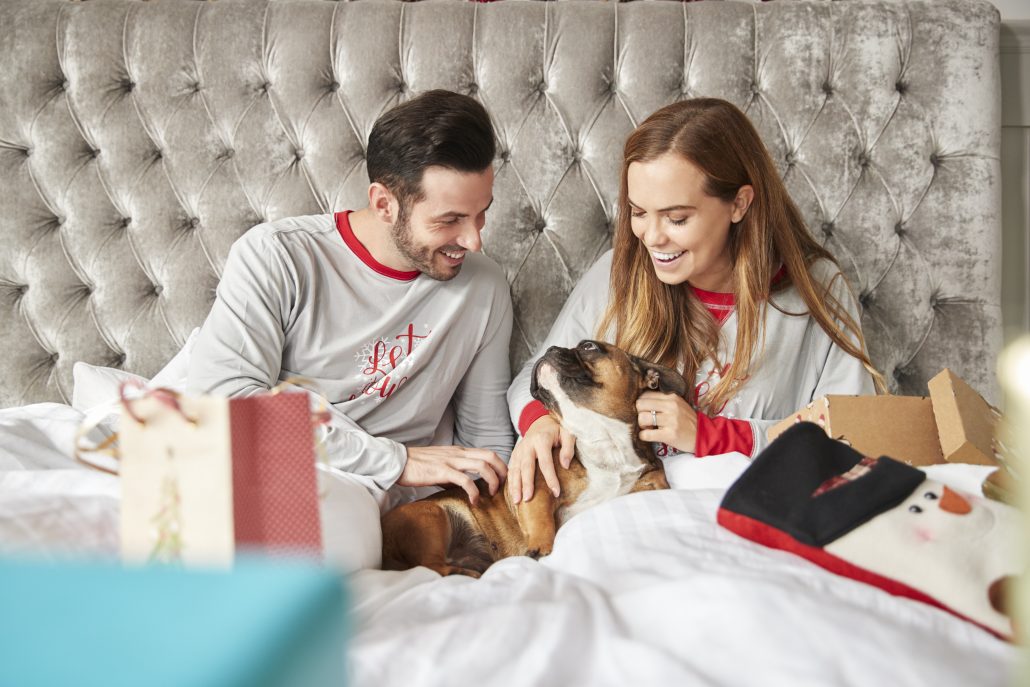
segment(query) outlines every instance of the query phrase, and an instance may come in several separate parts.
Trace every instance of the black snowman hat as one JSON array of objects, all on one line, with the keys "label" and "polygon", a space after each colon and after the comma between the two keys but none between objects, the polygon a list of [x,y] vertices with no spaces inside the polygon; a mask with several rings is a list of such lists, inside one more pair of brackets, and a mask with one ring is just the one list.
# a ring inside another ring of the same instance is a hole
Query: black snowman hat
[{"label": "black snowman hat", "polygon": [[817,424],[802,421],[784,432],[763,451],[726,493],[719,509],[779,530],[804,545],[822,547],[904,501],[927,478],[923,471],[886,457],[868,458],[844,443],[830,438]]}]

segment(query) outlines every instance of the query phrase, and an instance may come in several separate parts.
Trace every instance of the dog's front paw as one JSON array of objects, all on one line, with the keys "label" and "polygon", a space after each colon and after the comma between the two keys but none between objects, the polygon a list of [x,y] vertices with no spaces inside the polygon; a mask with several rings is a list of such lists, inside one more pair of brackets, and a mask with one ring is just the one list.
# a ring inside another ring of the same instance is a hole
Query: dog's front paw
[{"label": "dog's front paw", "polygon": [[457,566],[452,566],[448,565],[437,571],[445,576],[454,575],[462,575],[478,579],[482,576],[479,571],[468,568]]},{"label": "dog's front paw", "polygon": [[542,543],[536,545],[530,544],[526,553],[527,556],[537,560],[542,557],[549,555],[552,551],[553,547],[553,542],[548,542]]}]

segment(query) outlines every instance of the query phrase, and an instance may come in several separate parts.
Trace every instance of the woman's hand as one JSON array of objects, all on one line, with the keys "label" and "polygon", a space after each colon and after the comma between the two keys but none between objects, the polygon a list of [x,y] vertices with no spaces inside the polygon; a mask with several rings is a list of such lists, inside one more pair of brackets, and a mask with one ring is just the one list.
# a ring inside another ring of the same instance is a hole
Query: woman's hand
[{"label": "woman's hand", "polygon": [[518,440],[512,452],[508,467],[507,488],[512,502],[516,504],[523,500],[527,501],[531,499],[534,493],[535,471],[538,464],[545,481],[556,498],[560,495],[560,486],[553,460],[553,448],[560,446],[559,461],[564,468],[568,468],[574,455],[575,437],[564,429],[551,416],[544,416],[534,421],[524,436]]},{"label": "woman's hand", "polygon": [[684,398],[674,394],[649,391],[641,394],[636,403],[640,439],[647,442],[663,443],[681,452],[696,452],[697,414]]}]

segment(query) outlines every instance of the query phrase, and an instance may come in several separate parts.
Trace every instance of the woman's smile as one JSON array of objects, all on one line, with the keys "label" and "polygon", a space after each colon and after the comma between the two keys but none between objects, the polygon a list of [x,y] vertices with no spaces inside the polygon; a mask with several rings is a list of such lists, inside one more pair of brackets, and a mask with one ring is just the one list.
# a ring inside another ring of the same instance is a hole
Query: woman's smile
[{"label": "woman's smile", "polygon": [[731,284],[732,266],[728,238],[735,204],[708,195],[705,191],[706,177],[700,169],[679,155],[668,153],[655,160],[630,163],[627,178],[632,231],[648,250],[656,274],[661,281],[673,285],[688,282],[697,287],[715,291],[726,288]]}]

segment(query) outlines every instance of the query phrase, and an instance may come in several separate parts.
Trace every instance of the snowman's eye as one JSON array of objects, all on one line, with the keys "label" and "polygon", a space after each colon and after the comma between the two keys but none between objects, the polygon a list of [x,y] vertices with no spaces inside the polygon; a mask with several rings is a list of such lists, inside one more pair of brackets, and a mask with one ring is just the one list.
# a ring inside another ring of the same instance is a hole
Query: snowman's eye
[{"label": "snowman's eye", "polygon": [[928,492],[924,494],[924,498],[928,500],[934,500],[938,499],[938,497],[935,493],[931,492]]},{"label": "snowman's eye", "polygon": [[924,510],[919,506],[915,505],[911,505],[908,510],[913,513],[920,513]]}]

